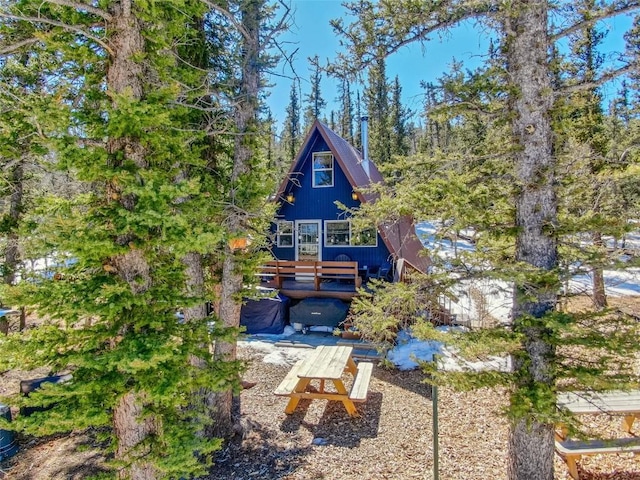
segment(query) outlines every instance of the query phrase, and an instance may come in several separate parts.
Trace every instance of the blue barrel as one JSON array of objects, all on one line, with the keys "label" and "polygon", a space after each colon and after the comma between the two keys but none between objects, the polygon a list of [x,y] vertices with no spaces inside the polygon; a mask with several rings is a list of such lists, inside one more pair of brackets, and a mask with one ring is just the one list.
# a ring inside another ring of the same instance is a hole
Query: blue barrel
[{"label": "blue barrel", "polygon": [[[0,461],[3,461],[14,455],[18,449],[18,445],[13,431],[0,429]],[[8,406],[0,404],[0,416],[11,422],[11,412]]]}]

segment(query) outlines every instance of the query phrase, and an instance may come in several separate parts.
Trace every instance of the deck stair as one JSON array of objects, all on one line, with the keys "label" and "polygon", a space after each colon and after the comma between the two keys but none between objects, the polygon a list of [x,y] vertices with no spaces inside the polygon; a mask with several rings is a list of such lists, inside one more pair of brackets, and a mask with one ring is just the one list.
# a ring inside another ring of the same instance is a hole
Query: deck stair
[{"label": "deck stair", "polygon": [[356,361],[360,361],[373,362],[380,361],[382,358],[381,354],[377,351],[374,345],[368,342],[343,340],[338,340],[336,345],[343,346],[351,346],[353,349],[352,355]]}]

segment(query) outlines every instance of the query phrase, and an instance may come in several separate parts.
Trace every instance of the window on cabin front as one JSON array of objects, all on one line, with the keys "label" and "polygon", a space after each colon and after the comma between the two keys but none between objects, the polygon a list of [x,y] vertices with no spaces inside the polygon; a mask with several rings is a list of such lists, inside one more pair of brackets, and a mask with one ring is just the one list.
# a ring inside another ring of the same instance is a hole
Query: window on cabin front
[{"label": "window on cabin front", "polygon": [[377,232],[375,228],[371,227],[358,230],[352,229],[351,241],[351,245],[356,246],[377,246]]},{"label": "window on cabin front", "polygon": [[358,231],[353,229],[350,221],[325,221],[325,246],[329,247],[338,246],[377,246],[377,232],[374,227],[362,229]]},{"label": "window on cabin front", "polygon": [[292,221],[278,221],[277,224],[277,230],[276,234],[278,247],[293,247],[293,234],[294,230]]},{"label": "window on cabin front", "polygon": [[334,162],[333,155],[329,152],[318,152],[313,154],[313,187],[332,187],[334,184]]},{"label": "window on cabin front", "polygon": [[350,223],[347,221],[327,221],[325,224],[325,246],[348,246],[350,243]]}]

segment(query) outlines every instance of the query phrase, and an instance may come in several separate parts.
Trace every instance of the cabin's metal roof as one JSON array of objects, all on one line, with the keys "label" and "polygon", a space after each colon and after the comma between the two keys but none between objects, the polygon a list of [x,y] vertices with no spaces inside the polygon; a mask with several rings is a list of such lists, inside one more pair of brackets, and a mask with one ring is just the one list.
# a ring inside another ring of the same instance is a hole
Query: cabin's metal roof
[{"label": "cabin's metal roof", "polygon": [[[376,197],[373,193],[363,193],[362,190],[372,184],[384,182],[382,176],[374,163],[369,160],[369,177],[364,167],[362,153],[332,130],[325,124],[316,120],[309,131],[295,160],[278,190],[277,198],[283,198],[289,180],[306,154],[308,144],[317,132],[324,139],[342,170],[349,181],[354,191],[358,193],[360,201],[364,203],[375,201]],[[377,227],[382,239],[392,255],[396,258],[403,258],[413,267],[425,274],[430,263],[425,253],[424,247],[416,235],[413,220],[410,216],[403,216],[395,220],[391,220]]]}]

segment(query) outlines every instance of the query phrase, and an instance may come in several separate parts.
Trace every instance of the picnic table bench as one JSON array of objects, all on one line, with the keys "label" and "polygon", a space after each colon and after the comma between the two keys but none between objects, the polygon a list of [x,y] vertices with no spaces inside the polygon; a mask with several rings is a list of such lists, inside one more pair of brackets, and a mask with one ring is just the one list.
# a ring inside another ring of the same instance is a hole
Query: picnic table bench
[{"label": "picnic table bench", "polygon": [[[571,392],[559,394],[557,402],[559,408],[568,410],[575,414],[597,414],[602,413],[623,415],[622,429],[627,433],[631,433],[635,418],[640,417],[640,392],[612,391],[608,392]],[[640,438],[593,439],[589,440],[571,440],[566,438],[566,429],[561,424],[556,434],[555,448],[558,454],[564,458],[573,479],[580,480],[576,462],[584,455],[631,453],[640,453]]]},{"label": "picnic table bench", "polygon": [[[319,346],[308,357],[297,362],[274,391],[274,395],[291,397],[285,409],[285,413],[293,414],[301,398],[312,399],[321,399],[341,401],[350,416],[355,416],[359,415],[353,402],[364,402],[367,398],[369,385],[374,364],[367,362],[360,362],[357,366],[351,355],[353,350],[351,346]],[[341,376],[346,372],[354,376],[351,388],[348,393]],[[308,388],[312,381],[319,381],[319,387],[312,390]],[[334,385],[334,391],[329,391],[324,388],[327,381]]]},{"label": "picnic table bench", "polygon": [[556,440],[555,444],[556,450],[564,459],[567,464],[570,474],[574,479],[579,480],[579,474],[577,468],[577,461],[584,455],[629,453],[640,453],[640,439],[636,438],[617,438],[604,440],[597,439],[581,441],[577,440]]}]

